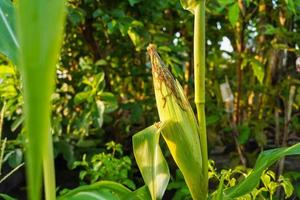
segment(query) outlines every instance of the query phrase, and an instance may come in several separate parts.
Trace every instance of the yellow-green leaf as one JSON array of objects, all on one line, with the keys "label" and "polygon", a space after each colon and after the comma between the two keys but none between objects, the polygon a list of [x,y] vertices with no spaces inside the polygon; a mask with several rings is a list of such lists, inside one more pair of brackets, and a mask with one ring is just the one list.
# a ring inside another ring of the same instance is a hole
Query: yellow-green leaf
[{"label": "yellow-green leaf", "polygon": [[[53,158],[52,136],[50,132],[50,109],[51,95],[54,88],[56,63],[58,59],[60,49],[62,42],[64,25],[65,9],[65,0],[22,0],[17,2],[17,17],[18,37],[20,45],[20,50],[19,61],[24,90],[25,123],[26,131],[26,163],[28,190],[28,199],[33,200],[40,200],[42,189],[42,172],[44,169],[44,178],[46,199],[55,199],[55,176]],[[44,168],[42,171],[42,165]]]},{"label": "yellow-green leaf", "polygon": [[238,3],[237,2],[233,4],[229,7],[229,11],[228,16],[230,22],[232,26],[235,26],[238,20],[239,16],[239,12],[240,12]]},{"label": "yellow-green leaf", "polygon": [[148,186],[152,199],[153,200],[157,199],[161,199],[167,187],[170,177],[168,166],[163,155],[159,145],[159,141],[160,133],[163,127],[168,126],[168,123],[163,123],[159,124],[157,123],[139,132],[133,136],[133,148],[134,154],[136,161],[141,173],[146,185]]}]

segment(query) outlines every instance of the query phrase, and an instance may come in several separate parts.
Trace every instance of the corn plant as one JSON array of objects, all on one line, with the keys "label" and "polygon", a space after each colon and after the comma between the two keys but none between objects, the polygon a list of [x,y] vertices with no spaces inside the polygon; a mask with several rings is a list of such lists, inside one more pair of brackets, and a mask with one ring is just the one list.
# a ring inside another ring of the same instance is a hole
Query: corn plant
[{"label": "corn plant", "polygon": [[[188,102],[184,96],[180,84],[172,76],[159,57],[152,44],[148,47],[148,51],[152,64],[152,69],[157,107],[161,122],[163,126],[159,124],[154,125],[136,134],[133,138],[133,143],[136,160],[145,182],[149,189],[152,199],[160,199],[163,194],[169,176],[166,164],[159,147],[158,143],[159,133],[161,132],[177,165],[182,173],[194,200],[208,199],[208,165],[205,114],[205,30],[205,0],[182,0],[181,2],[184,8],[190,11],[194,14],[194,48],[195,98],[199,127],[193,116],[193,113]],[[223,178],[221,178],[220,185],[215,195],[209,195],[212,198],[217,200],[230,199],[235,199],[251,192],[259,183],[260,178],[263,172],[283,156],[300,154],[300,144],[295,144],[294,146],[269,150],[261,153],[257,160],[253,170],[245,179],[235,186],[225,190],[224,185]],[[157,127],[155,130],[153,126]]]},{"label": "corn plant", "polygon": [[[208,189],[206,184],[208,180],[205,180],[202,173],[203,167],[200,143],[201,134],[192,110],[189,103],[184,95],[181,87],[177,80],[176,81],[163,63],[153,45],[149,45],[148,50],[151,59],[155,93],[158,111],[161,122],[155,124],[149,127],[133,136],[133,147],[136,160],[145,182],[149,189],[152,200],[157,199],[161,199],[167,185],[170,176],[167,164],[159,147],[159,135],[162,134],[176,163],[181,171],[192,196],[195,200],[208,198],[205,194]],[[243,181],[232,187],[224,189],[224,177],[221,177],[220,185],[217,191],[209,196],[213,199],[219,200],[228,199],[234,199],[250,193],[259,184],[260,178],[264,171],[281,158],[287,155],[296,155],[300,154],[300,142],[290,147],[273,149],[261,153],[258,158],[254,167],[251,172]]]},{"label": "corn plant", "polygon": [[[194,14],[195,18],[194,35],[195,101],[197,112],[198,122],[187,99],[184,95],[181,86],[164,65],[158,54],[154,45],[149,45],[148,51],[152,65],[152,70],[156,102],[160,119],[160,122],[156,123],[133,136],[133,152],[146,185],[134,191],[132,191],[120,184],[109,181],[101,181],[90,185],[82,186],[62,194],[58,199],[63,200],[78,200],[87,199],[91,200],[106,199],[112,200],[125,199],[147,200],[162,199],[170,178],[168,166],[159,144],[160,134],[163,137],[175,161],[182,173],[193,199],[200,200],[210,198],[219,200],[226,199],[234,199],[249,193],[256,187],[263,172],[283,156],[300,154],[300,143],[290,147],[269,150],[261,153],[252,171],[246,178],[236,185],[225,190],[222,177],[217,191],[212,195],[208,195],[208,170],[205,111],[205,0],[182,0],[182,5]],[[45,182],[45,197],[50,200],[56,199],[55,188],[55,174],[53,162],[52,141],[50,131],[50,97],[54,88],[55,66],[57,60],[63,34],[64,16],[64,1],[58,0],[47,1],[43,0],[24,0],[17,2],[17,26],[18,34],[15,34],[14,21],[14,14],[15,10],[10,0],[1,0],[0,5],[0,27],[1,33],[5,39],[0,39],[0,51],[17,66],[21,73],[24,88],[26,143],[26,164],[28,184],[28,199],[35,200],[41,199],[42,176]]]}]

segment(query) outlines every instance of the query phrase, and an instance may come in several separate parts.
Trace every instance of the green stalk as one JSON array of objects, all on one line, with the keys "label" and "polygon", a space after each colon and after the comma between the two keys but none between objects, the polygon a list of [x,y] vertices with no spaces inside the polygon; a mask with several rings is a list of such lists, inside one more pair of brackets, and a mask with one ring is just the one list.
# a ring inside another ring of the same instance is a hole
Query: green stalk
[{"label": "green stalk", "polygon": [[44,179],[45,191],[45,195],[47,200],[55,200],[56,196],[55,179],[55,174],[53,148],[52,135],[50,134],[47,135],[48,138],[47,143],[44,150],[43,165]]},{"label": "green stalk", "polygon": [[203,169],[202,167],[203,179],[205,183],[205,197],[207,196],[208,184],[208,163],[207,140],[206,130],[205,107],[205,0],[201,0],[195,8],[194,13],[194,66],[195,98],[195,102],[197,111],[197,115],[200,131],[200,138],[202,157]]}]

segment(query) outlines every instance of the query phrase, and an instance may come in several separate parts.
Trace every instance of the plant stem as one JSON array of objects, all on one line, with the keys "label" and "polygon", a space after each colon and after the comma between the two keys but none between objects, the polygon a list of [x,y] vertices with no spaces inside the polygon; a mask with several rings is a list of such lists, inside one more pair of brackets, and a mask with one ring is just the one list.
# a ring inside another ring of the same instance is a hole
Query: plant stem
[{"label": "plant stem", "polygon": [[20,164],[12,170],[2,178],[1,177],[0,184],[4,181],[15,172],[25,164],[24,162]]},{"label": "plant stem", "polygon": [[201,0],[195,9],[194,26],[194,65],[195,97],[195,101],[197,112],[198,121],[200,130],[200,141],[202,157],[202,162],[203,166],[202,171],[204,179],[205,190],[205,194],[203,194],[204,198],[208,197],[207,196],[208,176],[208,163],[207,140],[206,130],[205,107],[205,0]]},{"label": "plant stem", "polygon": [[4,100],[3,106],[0,113],[0,176],[1,174],[3,161],[4,153],[6,145],[7,138],[5,137],[2,141],[2,132],[3,126],[4,116],[6,109],[6,103]]},{"label": "plant stem", "polygon": [[45,199],[50,200],[55,200],[56,198],[55,175],[54,160],[53,149],[52,136],[49,130],[48,139],[45,145],[43,159],[43,163],[44,185],[46,186],[45,189]]},{"label": "plant stem", "polygon": [[[285,109],[285,113],[284,128],[282,142],[282,147],[286,147],[288,144],[288,135],[290,130],[289,127],[291,122],[292,108],[296,91],[296,86],[291,84],[289,94],[289,98],[286,105]],[[283,174],[285,162],[285,157],[284,157],[279,161],[278,168],[278,177]],[[281,194],[281,190],[278,190],[277,195],[280,196]]]},{"label": "plant stem", "polygon": [[3,106],[0,113],[0,141],[1,143],[2,133],[3,123],[4,119],[4,115],[6,108],[6,103],[4,100]]}]

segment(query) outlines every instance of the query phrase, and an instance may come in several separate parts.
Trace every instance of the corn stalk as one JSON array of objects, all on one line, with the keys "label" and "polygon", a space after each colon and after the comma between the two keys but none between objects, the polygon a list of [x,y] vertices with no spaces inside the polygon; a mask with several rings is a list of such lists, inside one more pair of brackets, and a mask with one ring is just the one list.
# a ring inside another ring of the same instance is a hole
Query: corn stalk
[{"label": "corn stalk", "polygon": [[204,188],[205,188],[203,196],[207,197],[208,183],[208,163],[207,140],[206,129],[205,106],[205,1],[203,0],[198,3],[194,10],[194,67],[195,97],[195,101],[197,112],[198,121],[200,130],[200,141],[202,157],[203,169],[202,167],[203,180]]},{"label": "corn stalk", "polygon": [[208,163],[207,140],[206,128],[205,105],[205,4],[206,0],[181,0],[181,3],[184,9],[188,10],[194,14],[194,77],[195,97],[194,101],[196,106],[197,111],[197,115],[200,131],[200,146],[201,150],[203,167],[202,170],[203,178],[203,182],[205,190],[203,196],[207,197],[208,179]]}]

